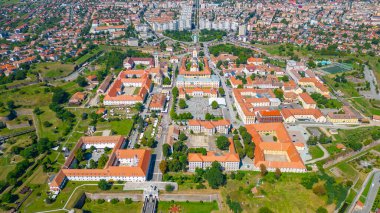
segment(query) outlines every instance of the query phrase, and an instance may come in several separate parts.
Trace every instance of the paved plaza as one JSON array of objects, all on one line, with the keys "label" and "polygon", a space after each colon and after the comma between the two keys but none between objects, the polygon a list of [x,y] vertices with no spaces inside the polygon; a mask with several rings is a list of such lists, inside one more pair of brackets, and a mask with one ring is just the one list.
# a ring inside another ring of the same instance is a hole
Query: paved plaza
[{"label": "paved plaza", "polygon": [[208,102],[208,98],[204,98],[194,97],[189,100],[186,100],[188,107],[184,109],[179,109],[181,108],[177,107],[177,113],[179,113],[190,112],[193,116],[194,119],[205,119],[206,112],[214,115],[215,116],[223,116],[223,113],[221,108],[216,109],[212,109]]}]

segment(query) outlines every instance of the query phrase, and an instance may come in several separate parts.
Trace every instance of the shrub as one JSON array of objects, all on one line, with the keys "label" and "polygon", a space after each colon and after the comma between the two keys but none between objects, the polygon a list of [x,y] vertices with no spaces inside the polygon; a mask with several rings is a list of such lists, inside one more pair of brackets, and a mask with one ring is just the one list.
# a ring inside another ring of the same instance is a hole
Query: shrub
[{"label": "shrub", "polygon": [[325,195],[326,194],[326,190],[323,184],[318,184],[313,187],[313,191],[316,195],[321,196]]},{"label": "shrub", "polygon": [[120,201],[116,198],[112,198],[114,199],[111,199],[110,203],[112,204],[116,204]]},{"label": "shrub", "polygon": [[131,204],[133,202],[131,198],[125,198],[125,204]]},{"label": "shrub", "polygon": [[174,186],[170,184],[168,184],[165,186],[165,190],[168,192],[172,192],[174,190]]},{"label": "shrub", "polygon": [[106,201],[103,199],[98,199],[97,202],[98,204],[102,204]]}]

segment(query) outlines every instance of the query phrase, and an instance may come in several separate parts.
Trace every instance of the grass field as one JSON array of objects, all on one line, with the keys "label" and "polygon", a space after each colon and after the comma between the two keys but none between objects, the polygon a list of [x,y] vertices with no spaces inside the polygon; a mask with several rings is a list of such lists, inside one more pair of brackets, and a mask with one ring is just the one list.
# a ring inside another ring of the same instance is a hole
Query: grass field
[{"label": "grass field", "polygon": [[218,206],[217,202],[202,202],[204,203],[196,202],[159,202],[158,205],[158,211],[156,212],[171,212],[169,211],[172,205],[176,205],[180,207],[181,209],[180,213],[181,212],[186,213],[194,213],[192,212],[201,213],[209,213],[215,210],[218,210]]},{"label": "grass field", "polygon": [[267,207],[274,212],[291,212],[295,213],[300,212],[315,212],[320,206],[324,206],[330,211],[334,211],[335,205],[326,205],[326,196],[317,196],[312,191],[307,189],[300,184],[301,178],[305,175],[310,175],[308,174],[301,174],[283,173],[279,181],[270,182],[266,181],[258,188],[259,192],[256,196],[264,196],[262,197],[256,197],[251,193],[251,189],[261,177],[258,173],[250,173],[252,172],[246,174],[242,181],[234,180],[229,180],[226,187],[222,189],[222,194],[224,198],[228,195],[230,196],[232,201],[236,201],[240,203],[245,213],[246,212],[258,212],[260,207]]},{"label": "grass field", "polygon": [[313,160],[314,159],[315,159],[323,157],[324,152],[317,146],[310,146],[309,148],[309,152],[311,155]]},{"label": "grass field", "polygon": [[25,107],[26,108],[32,108],[32,109],[37,106],[47,106],[51,101],[52,93],[44,91],[46,87],[39,85],[33,85],[29,86],[26,86],[19,89],[7,90],[9,89],[0,91],[1,101],[1,102],[5,103],[10,100],[14,101],[16,105],[21,105]]},{"label": "grass field", "polygon": [[361,202],[365,203],[367,196],[372,184],[372,181],[374,176],[372,175],[367,183],[367,184],[362,193],[359,199],[360,199]]},{"label": "grass field", "polygon": [[358,109],[364,114],[367,116],[378,115],[380,115],[380,109],[379,107],[374,105],[369,101],[363,97],[359,98],[354,98],[349,101],[354,105],[356,109]]},{"label": "grass field", "polygon": [[92,213],[101,213],[105,212],[110,213],[117,213],[121,211],[124,208],[125,212],[132,213],[140,213],[142,208],[143,204],[142,202],[134,202],[130,204],[125,204],[124,201],[120,201],[119,203],[115,204],[111,204],[110,202],[106,202],[101,204],[99,204],[95,201],[87,202],[86,200],[86,202],[82,209],[84,211],[88,211]]},{"label": "grass field", "polygon": [[[58,119],[53,111],[48,108],[50,107],[40,107],[43,112],[43,113],[37,116],[37,128],[38,128],[40,132],[40,136],[48,138],[52,140],[56,140],[61,136],[63,136],[61,134],[64,130],[64,128],[67,128],[67,124]],[[53,124],[51,127],[46,127],[42,124],[47,121]]]},{"label": "grass field", "polygon": [[106,122],[101,122],[97,124],[97,130],[105,130],[110,129],[116,134],[124,135],[128,135],[131,130],[133,125],[133,121],[130,119],[123,119],[125,120]]},{"label": "grass field", "polygon": [[92,50],[88,53],[77,59],[75,62],[76,65],[79,65],[85,62],[92,57],[98,54],[102,51],[104,50],[100,47],[98,47]]},{"label": "grass field", "polygon": [[44,78],[51,79],[55,79],[67,76],[68,75],[72,72],[74,71],[75,64],[62,64],[59,62],[43,62],[32,66],[31,69],[32,72],[39,72]]}]

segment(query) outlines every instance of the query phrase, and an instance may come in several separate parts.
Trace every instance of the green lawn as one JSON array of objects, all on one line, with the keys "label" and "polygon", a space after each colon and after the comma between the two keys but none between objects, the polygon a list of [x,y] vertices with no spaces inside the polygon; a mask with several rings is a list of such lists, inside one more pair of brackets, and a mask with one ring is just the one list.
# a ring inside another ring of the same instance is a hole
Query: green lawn
[{"label": "green lawn", "polygon": [[355,178],[358,174],[358,173],[352,166],[345,162],[341,163],[340,162],[337,166],[347,177],[351,177],[353,181]]},{"label": "green lawn", "polygon": [[169,211],[172,206],[172,205],[176,205],[180,207],[181,208],[181,212],[186,213],[194,213],[192,212],[201,213],[209,213],[215,210],[218,210],[218,206],[217,202],[202,202],[204,203],[196,202],[159,202],[158,205],[158,211],[156,212],[169,212]]},{"label": "green lawn", "polygon": [[74,71],[75,64],[63,64],[59,62],[43,62],[35,65],[32,65],[31,70],[33,72],[37,72],[41,73],[44,78],[51,79],[55,79],[67,76],[68,75],[72,72]]},{"label": "green lawn", "polygon": [[104,130],[111,129],[115,134],[124,135],[128,135],[131,130],[133,126],[133,120],[129,119],[124,119],[119,121],[103,122],[98,122],[97,126],[97,130]]},{"label": "green lawn", "polygon": [[314,159],[315,159],[323,157],[324,152],[317,146],[310,146],[309,148],[309,152],[311,155],[313,160]]},{"label": "green lawn", "polygon": [[149,124],[144,132],[144,136],[147,138],[151,138],[152,136],[151,135],[153,131],[153,124]]},{"label": "green lawn", "polygon": [[365,203],[368,193],[371,187],[373,178],[374,176],[372,175],[367,183],[367,184],[361,195],[359,199],[360,199],[361,202]]},{"label": "green lawn", "polygon": [[124,208],[125,212],[132,213],[140,213],[142,208],[143,204],[142,202],[134,202],[130,204],[125,204],[124,201],[120,201],[119,203],[115,204],[111,204],[110,202],[106,202],[101,204],[98,204],[95,200],[90,202],[86,202],[82,209],[84,211],[88,211],[94,213],[101,213],[105,212],[110,213],[117,213],[121,211]]}]

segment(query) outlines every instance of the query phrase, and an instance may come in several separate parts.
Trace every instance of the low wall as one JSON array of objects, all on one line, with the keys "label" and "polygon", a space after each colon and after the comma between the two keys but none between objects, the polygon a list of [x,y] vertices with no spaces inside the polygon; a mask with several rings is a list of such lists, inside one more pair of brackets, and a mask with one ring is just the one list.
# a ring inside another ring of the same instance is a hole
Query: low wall
[{"label": "low wall", "polygon": [[127,190],[125,191],[132,190],[143,190],[148,188],[152,185],[157,187],[160,191],[165,191],[165,186],[169,184],[173,186],[175,191],[178,190],[178,184],[175,182],[154,182],[148,181],[150,182],[126,182],[123,188],[123,190]]},{"label": "low wall", "polygon": [[125,198],[129,198],[136,202],[139,202],[144,201],[143,194],[123,193],[87,193],[86,191],[86,197],[92,200],[104,199],[104,200],[108,201],[115,198],[119,199],[120,201],[124,201]]},{"label": "low wall", "polygon": [[[205,202],[209,202],[218,201],[219,199],[219,195],[217,194],[174,194],[167,193],[163,194],[159,194],[159,198],[158,196],[159,201],[173,201],[171,200],[186,202],[184,201],[197,202],[201,201]],[[91,199],[92,200],[105,199],[103,200],[109,201],[112,199],[116,198],[122,201],[126,198],[129,198],[136,202],[143,201],[144,201],[143,193],[139,194],[129,193],[90,193],[86,192],[85,194],[87,198]]]}]

